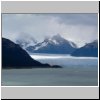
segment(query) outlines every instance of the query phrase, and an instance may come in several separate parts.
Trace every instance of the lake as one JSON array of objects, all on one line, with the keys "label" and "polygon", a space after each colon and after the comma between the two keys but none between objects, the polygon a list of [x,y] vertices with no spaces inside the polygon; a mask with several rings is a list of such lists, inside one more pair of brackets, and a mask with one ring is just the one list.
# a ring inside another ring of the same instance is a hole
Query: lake
[{"label": "lake", "polygon": [[68,55],[58,55],[38,54],[31,55],[32,58],[37,60],[43,63],[49,63],[51,65],[60,65],[64,68],[42,68],[24,69],[3,69],[2,72],[2,86],[97,86],[98,84],[98,59],[95,57],[72,57]]}]

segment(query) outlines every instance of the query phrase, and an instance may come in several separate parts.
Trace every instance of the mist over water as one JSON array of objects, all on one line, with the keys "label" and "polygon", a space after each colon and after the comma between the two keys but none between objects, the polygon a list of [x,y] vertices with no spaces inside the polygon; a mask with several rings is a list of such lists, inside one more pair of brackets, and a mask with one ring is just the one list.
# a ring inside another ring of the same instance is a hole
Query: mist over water
[{"label": "mist over water", "polygon": [[64,54],[66,55],[49,54],[35,54],[33,55],[29,55],[34,59],[40,61],[42,63],[49,63],[51,65],[59,65],[65,68],[70,67],[91,67],[98,66],[98,58],[96,57],[75,57],[68,55]]}]

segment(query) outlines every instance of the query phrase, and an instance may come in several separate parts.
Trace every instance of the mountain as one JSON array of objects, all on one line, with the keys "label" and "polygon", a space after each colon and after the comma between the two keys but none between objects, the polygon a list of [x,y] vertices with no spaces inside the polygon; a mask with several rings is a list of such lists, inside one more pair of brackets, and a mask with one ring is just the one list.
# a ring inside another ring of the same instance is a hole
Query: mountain
[{"label": "mountain", "polygon": [[2,39],[2,68],[62,68],[60,66],[54,65],[56,66],[51,66],[48,64],[43,64],[31,58],[25,50],[24,50],[18,45],[7,39],[3,38]]},{"label": "mountain", "polygon": [[74,56],[83,56],[94,57],[98,57],[98,41],[96,40],[92,42],[87,44],[84,46],[80,48],[75,50],[71,55]]},{"label": "mountain", "polygon": [[17,38],[15,42],[17,44],[21,46],[19,47],[23,47],[21,48],[25,49],[30,46],[32,46],[36,44],[37,44],[37,42],[34,38],[34,37],[26,33],[20,33]]},{"label": "mountain", "polygon": [[30,46],[26,48],[27,51],[31,53],[42,53],[57,54],[69,54],[73,52],[76,48],[76,45],[72,42],[65,39],[58,34],[54,35],[54,36],[49,38],[45,38],[43,42],[39,43],[34,46]]}]

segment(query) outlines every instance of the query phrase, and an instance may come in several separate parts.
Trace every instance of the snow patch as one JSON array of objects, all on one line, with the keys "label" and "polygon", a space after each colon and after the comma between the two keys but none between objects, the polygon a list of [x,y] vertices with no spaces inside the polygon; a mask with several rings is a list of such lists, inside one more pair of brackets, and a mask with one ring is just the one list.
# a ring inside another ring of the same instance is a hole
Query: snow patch
[{"label": "snow patch", "polygon": [[56,40],[52,40],[54,44],[57,44],[55,45],[59,44]]},{"label": "snow patch", "polygon": [[70,41],[69,42],[72,47],[76,47],[76,45]]},{"label": "snow patch", "polygon": [[43,43],[39,46],[35,47],[34,51],[35,50],[39,50],[38,49],[46,46],[48,44],[44,42],[45,43]]}]

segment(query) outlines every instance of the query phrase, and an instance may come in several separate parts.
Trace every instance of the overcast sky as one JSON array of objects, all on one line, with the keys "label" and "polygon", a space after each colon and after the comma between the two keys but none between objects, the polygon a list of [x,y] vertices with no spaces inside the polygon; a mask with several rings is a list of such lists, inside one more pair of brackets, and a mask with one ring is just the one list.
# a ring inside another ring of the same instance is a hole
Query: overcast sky
[{"label": "overcast sky", "polygon": [[6,38],[11,39],[13,42],[16,39],[19,34],[28,34],[34,37],[37,41],[41,41],[47,36],[51,36],[58,33],[62,35],[61,36],[76,43],[80,46],[84,45],[84,43],[87,43],[92,41],[98,38],[98,15],[96,14],[2,14],[2,36]]}]

